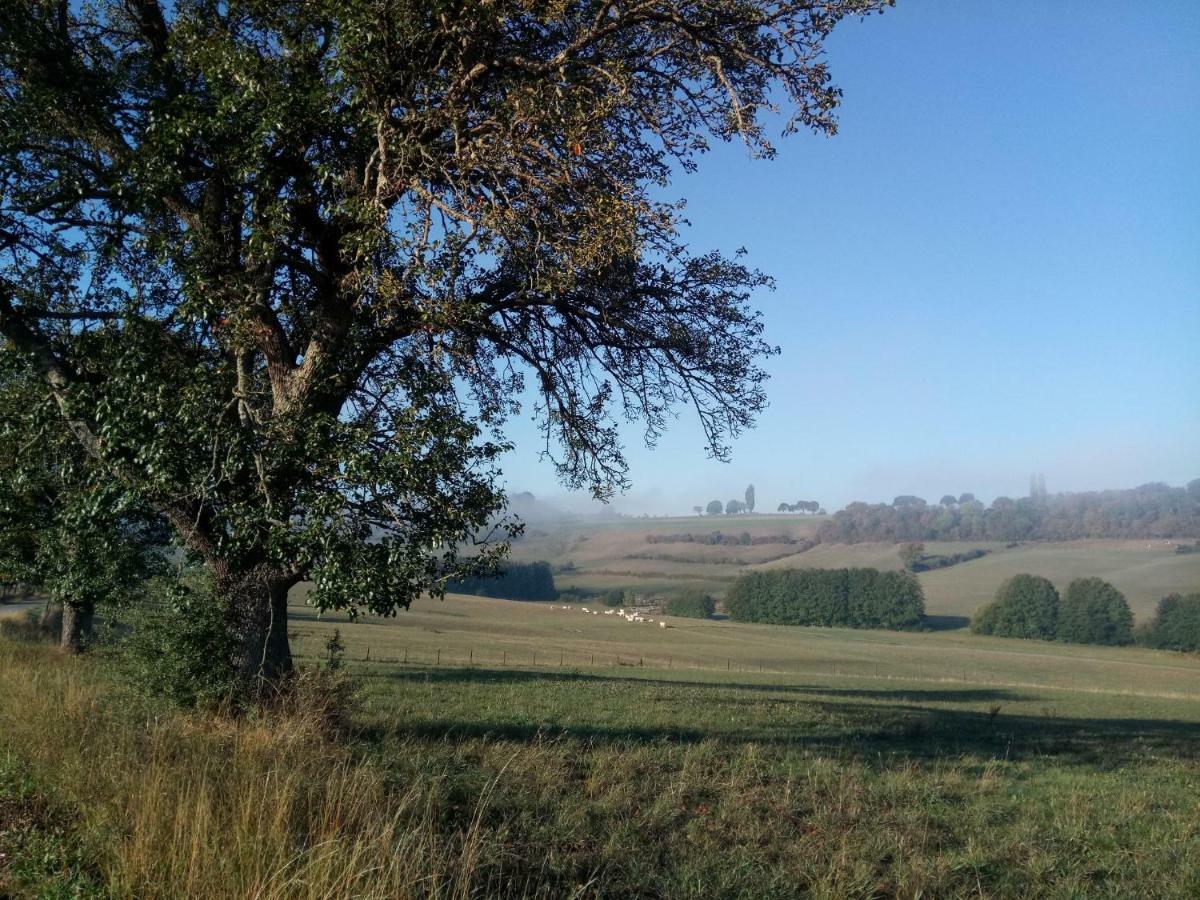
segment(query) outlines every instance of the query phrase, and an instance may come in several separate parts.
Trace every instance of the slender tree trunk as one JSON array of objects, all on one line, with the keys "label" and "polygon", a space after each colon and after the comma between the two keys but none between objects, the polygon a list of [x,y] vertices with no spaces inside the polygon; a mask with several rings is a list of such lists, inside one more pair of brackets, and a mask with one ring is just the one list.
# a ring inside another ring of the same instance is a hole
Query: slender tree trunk
[{"label": "slender tree trunk", "polygon": [[75,654],[81,653],[85,642],[91,635],[94,622],[94,604],[90,602],[66,603],[62,605],[62,624],[60,644],[60,648],[64,653]]},{"label": "slender tree trunk", "polygon": [[218,579],[218,592],[227,604],[228,625],[234,642],[232,664],[235,674],[244,686],[256,691],[264,686],[278,683],[293,672],[293,664],[287,632],[287,594],[291,583],[270,570],[256,569],[249,572],[233,572]]}]

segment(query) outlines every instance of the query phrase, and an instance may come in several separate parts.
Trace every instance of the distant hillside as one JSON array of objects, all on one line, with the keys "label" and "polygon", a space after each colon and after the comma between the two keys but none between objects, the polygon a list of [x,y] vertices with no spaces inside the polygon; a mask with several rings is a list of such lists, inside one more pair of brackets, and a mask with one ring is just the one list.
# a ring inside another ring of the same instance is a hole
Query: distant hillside
[{"label": "distant hillside", "polygon": [[529,524],[571,520],[576,517],[536,498],[532,493],[526,491],[509,495],[506,509],[507,513],[515,515],[522,521]]},{"label": "distant hillside", "polygon": [[914,496],[897,497],[893,504],[852,503],[825,521],[817,534],[823,543],[849,543],[939,540],[946,541],[1063,541],[1093,538],[1114,539],[1200,538],[1200,478],[1181,488],[1155,482],[1131,489],[1033,496],[1017,499],[999,497],[988,508],[967,493],[957,500],[949,495],[934,505]]}]

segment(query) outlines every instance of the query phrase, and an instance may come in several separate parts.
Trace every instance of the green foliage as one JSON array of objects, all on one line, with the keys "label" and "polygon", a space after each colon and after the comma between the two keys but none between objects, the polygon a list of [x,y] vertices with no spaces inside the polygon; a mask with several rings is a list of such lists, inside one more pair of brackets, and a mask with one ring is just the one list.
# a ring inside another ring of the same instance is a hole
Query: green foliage
[{"label": "green foliage", "polygon": [[725,597],[725,608],[734,620],[777,624],[834,626],[860,628],[908,629],[919,626],[924,616],[924,596],[919,582],[908,573],[864,568],[849,569],[780,569],[753,571],[739,576]]},{"label": "green foliage", "polygon": [[730,515],[740,514],[745,511],[745,506],[743,502],[737,499],[731,499],[725,503],[725,514]]},{"label": "green foliage", "polygon": [[747,512],[754,513],[755,505],[756,498],[754,485],[750,483],[745,490],[744,495],[744,505]]},{"label": "green foliage", "polygon": [[687,589],[670,595],[667,599],[665,607],[666,614],[673,616],[696,618],[707,618],[712,616],[715,611],[715,601],[711,596],[697,589]]},{"label": "green foliage", "polygon": [[182,578],[157,578],[149,585],[147,602],[131,609],[124,616],[124,630],[115,636],[114,658],[126,679],[137,692],[150,699],[158,699],[182,706],[215,707],[244,700],[234,671],[228,665],[235,639],[227,627],[224,606],[213,594],[212,579],[202,572],[188,572]]},{"label": "green foliage", "polygon": [[1068,586],[1060,604],[1057,635],[1060,640],[1075,643],[1118,645],[1132,643],[1133,615],[1123,594],[1110,584],[1098,578],[1075,578]]},{"label": "green foliage", "polygon": [[496,576],[474,576],[449,580],[445,586],[445,591],[509,599],[538,601],[556,599],[558,595],[551,566],[548,562],[540,561],[531,563],[506,562]]},{"label": "green foliage", "polygon": [[718,500],[712,500],[707,504],[706,511],[707,515],[719,515],[723,513],[724,509],[724,505]]},{"label": "green foliage", "polygon": [[609,607],[620,607],[625,603],[626,597],[626,592],[619,589],[613,589],[604,593],[602,597],[602,602]]},{"label": "green foliage", "polygon": [[1200,651],[1200,592],[1184,595],[1175,593],[1162,598],[1157,608],[1155,617],[1138,635],[1140,642],[1150,647],[1191,652]]},{"label": "green foliage", "polygon": [[1059,596],[1053,585],[1045,578],[1021,573],[1009,579],[998,588],[994,601],[978,611],[972,622],[971,628],[975,633],[1007,637],[1048,640],[1056,639],[1058,632]]}]

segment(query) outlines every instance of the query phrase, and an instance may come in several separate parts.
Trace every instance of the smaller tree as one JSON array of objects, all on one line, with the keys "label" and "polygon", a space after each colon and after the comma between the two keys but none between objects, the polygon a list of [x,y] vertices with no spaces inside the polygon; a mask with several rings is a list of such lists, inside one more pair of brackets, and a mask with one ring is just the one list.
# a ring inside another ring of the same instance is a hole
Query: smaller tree
[{"label": "smaller tree", "polygon": [[1058,635],[1059,596],[1053,585],[1045,578],[1027,574],[1020,574],[1009,579],[1000,586],[994,600],[977,612],[971,627],[974,633],[1017,638],[1052,640]]},{"label": "smaller tree", "polygon": [[706,510],[708,515],[720,515],[724,510],[724,506],[720,500],[712,500],[707,505]]},{"label": "smaller tree", "polygon": [[608,591],[604,594],[602,599],[604,604],[609,607],[619,607],[623,605],[625,601],[625,592],[619,589],[613,589]]},{"label": "smaller tree", "polygon": [[1119,645],[1132,643],[1133,615],[1123,594],[1112,585],[1096,577],[1074,579],[1069,585],[1063,597],[1059,614],[1058,637],[1066,642],[1109,645]]},{"label": "smaller tree", "polygon": [[957,505],[958,503],[957,499],[952,495],[946,494],[939,501],[940,505],[947,507],[952,507]]},{"label": "smaller tree", "polygon": [[744,510],[744,504],[740,501],[736,499],[730,499],[725,505],[725,513],[728,515],[732,515],[740,513]]},{"label": "smaller tree", "polygon": [[901,545],[899,549],[898,554],[904,566],[907,570],[912,571],[923,555],[925,551],[925,545],[920,542],[909,542]]},{"label": "smaller tree", "polygon": [[697,505],[692,508],[694,513],[698,516],[704,514],[704,507]]},{"label": "smaller tree", "polygon": [[698,618],[709,618],[715,611],[715,601],[711,596],[695,588],[689,588],[668,597],[666,604],[666,613],[672,616]]},{"label": "smaller tree", "polygon": [[1155,617],[1139,635],[1139,639],[1149,647],[1194,652],[1200,650],[1200,593],[1194,593],[1186,596],[1175,593],[1162,598],[1158,606]]},{"label": "smaller tree", "polygon": [[781,502],[776,510],[779,512],[788,512],[792,509],[791,505],[785,502]]},{"label": "smaller tree", "polygon": [[755,508],[755,489],[753,484],[749,484],[745,490],[744,495],[744,506],[746,511],[753,513]]},{"label": "smaller tree", "polygon": [[975,494],[967,492],[961,494],[958,499],[959,506],[976,501]]}]

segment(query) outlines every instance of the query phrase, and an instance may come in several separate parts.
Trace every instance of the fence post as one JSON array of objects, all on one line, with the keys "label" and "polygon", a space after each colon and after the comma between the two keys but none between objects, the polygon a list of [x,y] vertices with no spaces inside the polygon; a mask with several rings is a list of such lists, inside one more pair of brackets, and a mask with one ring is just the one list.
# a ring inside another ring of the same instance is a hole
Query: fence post
[{"label": "fence post", "polygon": [[536,650],[532,651],[532,658],[533,662],[532,663],[533,667],[536,667],[537,663],[536,662]]},{"label": "fence post", "polygon": [[502,666],[506,666],[506,659],[507,655],[506,651],[503,651],[502,656]]},{"label": "fence post", "polygon": [[559,666],[561,667],[563,664],[564,655],[561,651],[560,654],[560,659]]},{"label": "fence post", "polygon": [[435,665],[441,666],[440,665],[440,648],[438,648],[436,652],[437,653],[436,657],[436,661]]},{"label": "fence post", "polygon": [[403,660],[404,664],[408,664],[408,650],[406,647],[404,650],[404,658]]},{"label": "fence post", "polygon": [[473,664],[473,648],[469,648],[469,664]]}]

